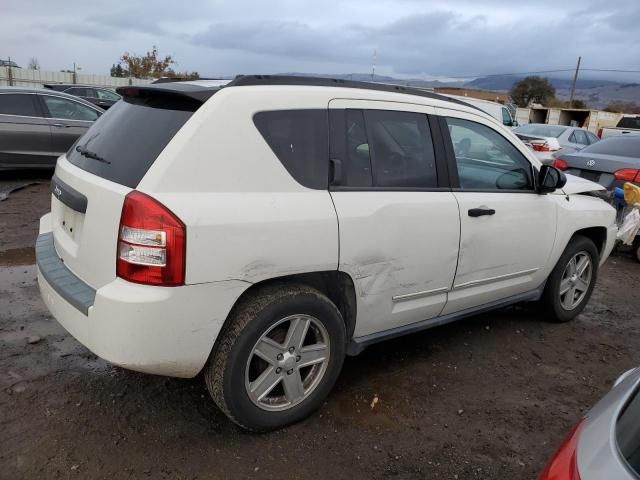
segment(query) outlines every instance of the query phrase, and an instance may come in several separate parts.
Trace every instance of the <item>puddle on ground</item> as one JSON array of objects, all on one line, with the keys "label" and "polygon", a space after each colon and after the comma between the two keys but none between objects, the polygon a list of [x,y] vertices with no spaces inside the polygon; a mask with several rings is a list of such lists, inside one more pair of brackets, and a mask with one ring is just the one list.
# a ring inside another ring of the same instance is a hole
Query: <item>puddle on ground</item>
[{"label": "puddle on ground", "polygon": [[0,266],[6,266],[29,265],[35,264],[35,249],[32,247],[24,247],[22,248],[18,248],[0,251]]}]

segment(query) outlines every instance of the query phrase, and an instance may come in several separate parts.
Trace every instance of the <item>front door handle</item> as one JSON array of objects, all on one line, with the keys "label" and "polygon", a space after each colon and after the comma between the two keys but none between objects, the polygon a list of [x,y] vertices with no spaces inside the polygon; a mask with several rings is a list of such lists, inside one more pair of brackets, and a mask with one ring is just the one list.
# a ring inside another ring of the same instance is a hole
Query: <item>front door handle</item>
[{"label": "front door handle", "polygon": [[495,210],[494,209],[482,208],[474,208],[468,210],[468,215],[471,217],[477,217],[489,215],[493,215],[495,214]]},{"label": "front door handle", "polygon": [[69,128],[70,126],[66,124],[59,123],[55,123],[51,125],[57,128]]}]

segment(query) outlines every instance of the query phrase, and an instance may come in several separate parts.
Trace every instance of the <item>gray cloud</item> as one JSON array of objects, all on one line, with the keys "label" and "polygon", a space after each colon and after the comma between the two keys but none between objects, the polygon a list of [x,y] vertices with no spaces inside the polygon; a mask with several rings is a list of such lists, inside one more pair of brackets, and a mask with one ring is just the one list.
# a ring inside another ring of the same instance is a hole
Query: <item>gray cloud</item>
[{"label": "gray cloud", "polygon": [[515,2],[511,0],[396,0],[306,1],[290,0],[225,2],[221,0],[195,0],[178,6],[174,1],[112,0],[108,6],[77,0],[70,0],[54,5],[48,0],[3,0],[3,28],[0,32],[1,55],[10,55],[23,63],[31,56],[37,56],[44,68],[57,69],[71,61],[81,62],[84,70],[102,74],[126,51],[143,53],[156,43],[162,54],[170,54],[180,61],[180,69],[197,70],[207,75],[255,72],[302,71],[324,73],[364,72],[370,69],[373,51],[377,51],[378,72],[401,75],[459,76],[570,67],[581,54],[584,66],[638,69],[638,49],[640,41],[635,34],[640,20],[640,0],[620,0],[603,4],[601,0],[535,0]]}]

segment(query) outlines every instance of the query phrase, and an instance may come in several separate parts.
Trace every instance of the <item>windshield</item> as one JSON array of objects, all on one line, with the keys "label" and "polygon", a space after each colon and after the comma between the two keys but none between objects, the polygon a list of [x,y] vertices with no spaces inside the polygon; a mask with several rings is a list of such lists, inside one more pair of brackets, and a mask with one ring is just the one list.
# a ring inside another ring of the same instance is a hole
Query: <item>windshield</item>
[{"label": "windshield", "polygon": [[539,136],[544,137],[551,137],[558,138],[565,131],[567,127],[555,125],[537,124],[527,124],[518,127],[514,129],[514,133],[519,133],[527,135]]},{"label": "windshield", "polygon": [[594,153],[612,155],[636,158],[640,158],[640,136],[632,137],[628,137],[615,137],[603,139],[583,149],[581,152],[586,153]]},{"label": "windshield", "polygon": [[620,452],[627,462],[629,466],[636,474],[640,474],[640,395],[636,392],[623,411],[618,420],[616,427],[616,438]]},{"label": "windshield", "polygon": [[125,98],[106,111],[67,153],[68,160],[79,167],[94,174],[111,181],[135,188],[167,144],[186,122],[200,104],[191,100],[166,96],[162,98],[153,98],[135,99]]}]

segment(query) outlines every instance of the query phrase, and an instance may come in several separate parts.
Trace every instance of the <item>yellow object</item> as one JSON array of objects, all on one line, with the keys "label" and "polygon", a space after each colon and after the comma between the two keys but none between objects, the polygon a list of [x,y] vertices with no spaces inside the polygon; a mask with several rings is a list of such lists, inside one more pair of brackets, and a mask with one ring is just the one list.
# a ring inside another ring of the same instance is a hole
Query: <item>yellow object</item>
[{"label": "yellow object", "polygon": [[640,187],[628,182],[623,185],[624,192],[624,196],[625,200],[629,205],[640,204]]}]

